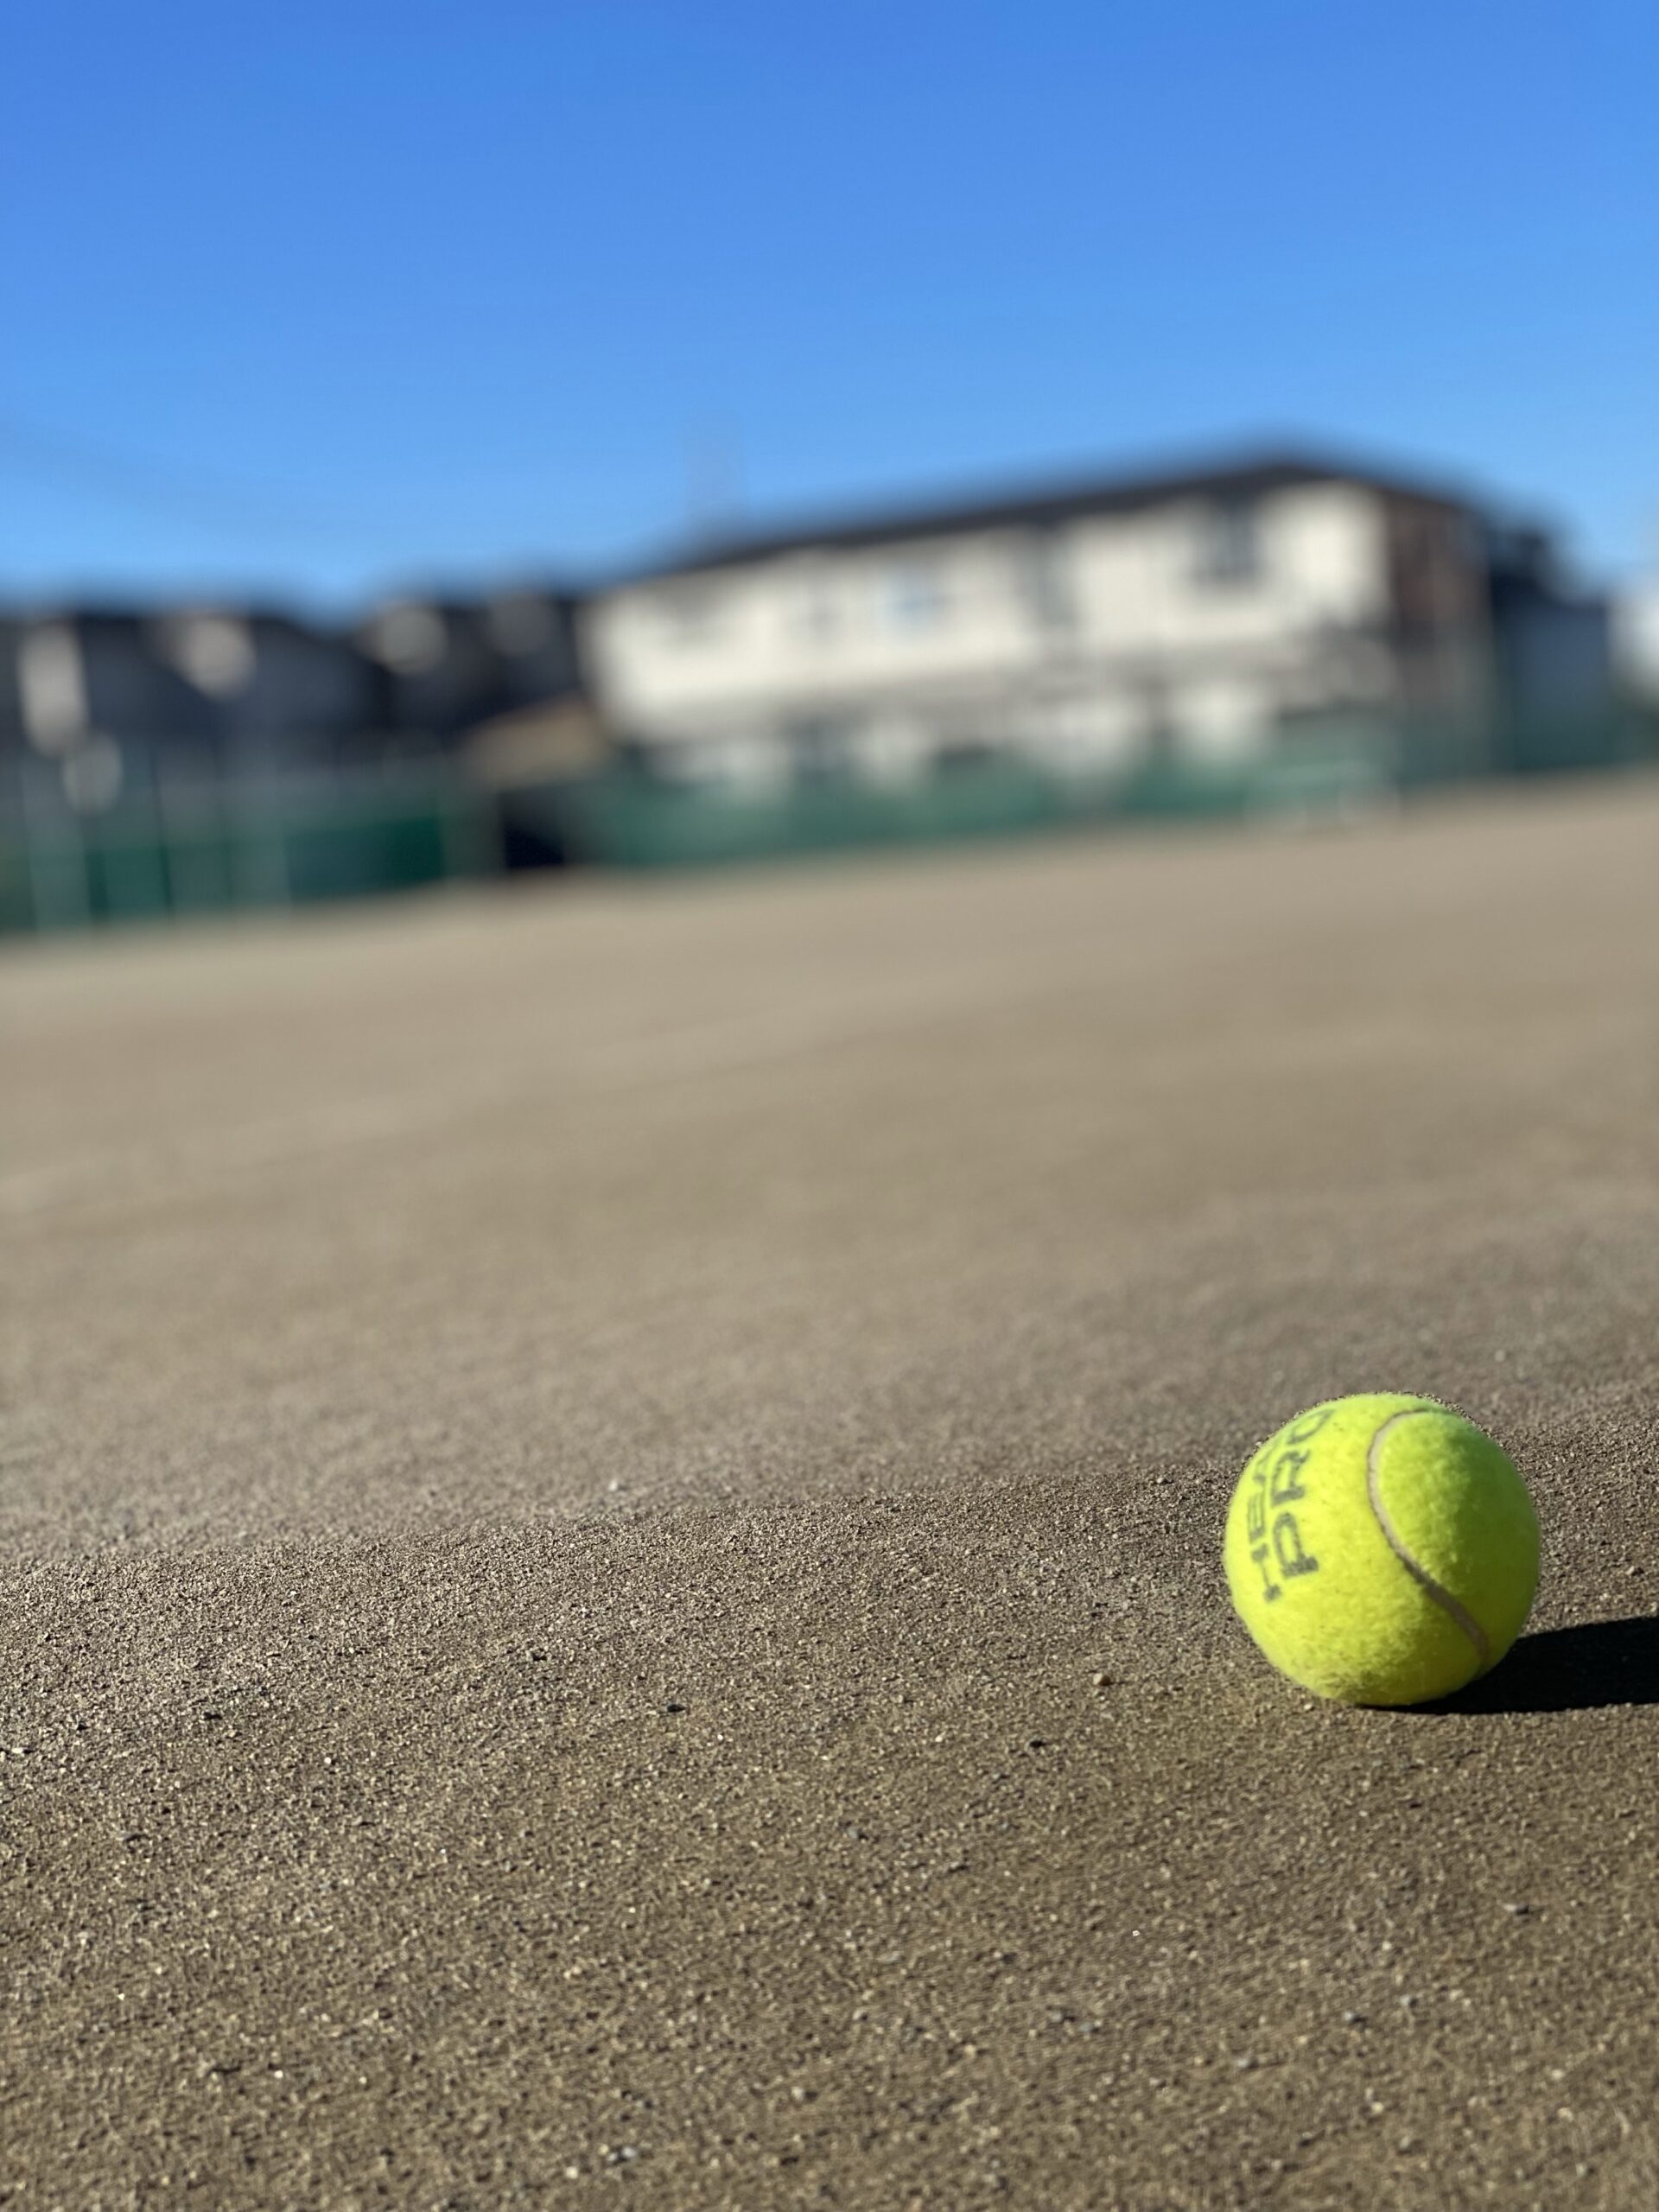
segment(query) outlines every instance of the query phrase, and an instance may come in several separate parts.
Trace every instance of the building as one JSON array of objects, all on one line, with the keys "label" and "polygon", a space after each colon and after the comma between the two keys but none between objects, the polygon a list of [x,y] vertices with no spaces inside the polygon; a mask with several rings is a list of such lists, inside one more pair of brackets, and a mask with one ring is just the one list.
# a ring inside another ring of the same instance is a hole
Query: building
[{"label": "building", "polygon": [[101,793],[103,802],[150,785],[236,782],[372,766],[456,748],[475,726],[570,699],[577,690],[572,601],[569,594],[526,589],[461,601],[401,600],[385,604],[351,631],[311,624],[280,611],[223,605],[137,609],[79,607],[0,617],[0,769],[62,781],[67,793]]},{"label": "building", "polygon": [[341,764],[376,730],[374,674],[348,637],[270,609],[186,608],[153,618],[149,631],[157,657],[210,704],[216,745],[225,769],[286,770]]},{"label": "building", "polygon": [[1613,618],[1613,639],[1617,677],[1624,691],[1649,715],[1659,714],[1659,572],[1631,581],[1618,594]]},{"label": "building", "polygon": [[14,776],[54,774],[76,805],[109,804],[125,789],[208,783],[336,764],[373,728],[374,672],[347,639],[276,612],[224,607],[184,607],[164,611],[78,607],[12,616],[0,623],[0,758],[10,756]]},{"label": "building", "polygon": [[1285,750],[1381,745],[1399,772],[1452,772],[1503,766],[1504,681],[1498,637],[1509,605],[1536,609],[1548,592],[1542,538],[1530,539],[1535,592],[1515,581],[1522,537],[1508,533],[1509,601],[1493,595],[1495,521],[1477,501],[1446,487],[1306,455],[1274,454],[1206,468],[1066,485],[1035,493],[743,536],[700,546],[597,593],[584,617],[583,663],[607,724],[665,774],[762,786],[856,775],[899,781],[993,751],[1014,750],[1070,775],[1112,778],[1154,763],[1224,769]]},{"label": "building", "polygon": [[1488,563],[1501,766],[1521,772],[1600,766],[1633,757],[1637,734],[1619,682],[1613,608],[1605,594],[1575,589],[1545,533],[1524,529],[1488,532]]},{"label": "building", "polygon": [[565,591],[525,588],[475,596],[406,597],[385,601],[358,626],[353,638],[358,649],[376,671],[376,726],[405,739],[445,747],[477,725],[526,708],[568,696],[577,689],[574,597]]}]

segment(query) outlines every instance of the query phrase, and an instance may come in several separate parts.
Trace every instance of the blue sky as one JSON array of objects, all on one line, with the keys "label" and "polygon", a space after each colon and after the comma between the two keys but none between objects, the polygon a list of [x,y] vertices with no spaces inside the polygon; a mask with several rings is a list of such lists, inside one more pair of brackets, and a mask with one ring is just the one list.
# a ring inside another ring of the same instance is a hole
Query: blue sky
[{"label": "blue sky", "polygon": [[254,591],[329,602],[408,582],[488,581],[623,563],[723,503],[760,518],[1296,435],[1451,471],[1567,522],[1582,558],[1605,572],[1659,552],[1659,10],[1638,0],[824,0],[822,5],[502,0],[291,0],[272,10],[191,0],[16,0],[0,64],[0,593]]}]

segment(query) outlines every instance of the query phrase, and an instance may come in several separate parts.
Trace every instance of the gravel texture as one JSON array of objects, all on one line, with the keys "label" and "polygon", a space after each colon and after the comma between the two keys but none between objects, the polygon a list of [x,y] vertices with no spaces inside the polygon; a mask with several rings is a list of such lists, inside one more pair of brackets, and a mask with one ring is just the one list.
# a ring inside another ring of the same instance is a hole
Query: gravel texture
[{"label": "gravel texture", "polygon": [[[0,972],[0,2205],[8,2208],[1627,2208],[1659,2200],[1659,785],[1638,779],[1450,804],[1338,833],[1206,832],[671,882],[534,887],[226,930],[10,948]],[[1227,1612],[1217,1551],[1227,1491],[1253,1444],[1308,1402],[1359,1388],[1431,1392],[1492,1430],[1532,1484],[1547,1553],[1535,1630],[1489,1681],[1446,1710],[1388,1714],[1317,1707],[1271,1675]]]}]

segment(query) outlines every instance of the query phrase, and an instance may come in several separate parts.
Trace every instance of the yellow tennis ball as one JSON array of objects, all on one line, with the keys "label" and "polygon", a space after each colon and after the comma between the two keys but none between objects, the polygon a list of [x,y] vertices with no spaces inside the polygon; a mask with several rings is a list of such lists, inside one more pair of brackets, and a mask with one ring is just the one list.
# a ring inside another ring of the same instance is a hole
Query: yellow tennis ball
[{"label": "yellow tennis ball", "polygon": [[1225,1570],[1236,1611],[1267,1658],[1294,1681],[1323,1696],[1365,1706],[1406,1707],[1447,1695],[1497,1663],[1522,1629],[1536,1592],[1540,1536],[1532,1503],[1513,1463],[1487,1435],[1452,1410],[1426,1398],[1376,1393],[1338,1399],[1307,1410],[1262,1445],[1244,1469],[1230,1504],[1224,1541]]}]

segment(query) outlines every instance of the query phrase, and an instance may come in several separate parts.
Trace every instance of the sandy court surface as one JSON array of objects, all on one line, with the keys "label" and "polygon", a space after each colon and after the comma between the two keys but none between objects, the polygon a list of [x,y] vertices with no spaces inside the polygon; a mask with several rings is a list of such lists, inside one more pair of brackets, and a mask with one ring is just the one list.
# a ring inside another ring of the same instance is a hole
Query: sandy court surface
[{"label": "sandy court surface", "polygon": [[[1659,2181],[1659,784],[1634,781],[1459,803],[1341,834],[1198,833],[671,882],[540,886],[226,930],[7,949],[0,969],[0,2207],[1653,2207]],[[1433,1392],[1493,1430],[1528,1473],[1546,1532],[1535,1635],[1459,1710],[1393,1715],[1315,1707],[1270,1675],[1227,1615],[1216,1551],[1230,1481],[1254,1443],[1306,1402],[1364,1387]]]}]

